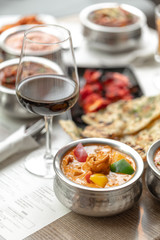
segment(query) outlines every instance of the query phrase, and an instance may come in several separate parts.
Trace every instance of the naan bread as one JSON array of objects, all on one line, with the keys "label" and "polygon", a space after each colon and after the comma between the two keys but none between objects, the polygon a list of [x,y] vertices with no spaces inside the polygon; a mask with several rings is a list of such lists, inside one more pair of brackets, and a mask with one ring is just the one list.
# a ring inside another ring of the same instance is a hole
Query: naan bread
[{"label": "naan bread", "polygon": [[126,134],[133,134],[141,130],[147,126],[154,120],[160,116],[160,95],[152,97],[143,97],[135,99],[131,101],[128,101],[123,107],[123,114],[124,114],[123,118],[126,123],[127,123],[125,128],[123,132],[124,136]]},{"label": "naan bread", "polygon": [[80,138],[89,137],[95,137],[110,138],[118,140],[129,145],[137,151],[141,156],[144,161],[146,161],[146,155],[148,150],[152,143],[160,139],[160,95],[152,97],[143,97],[132,100],[127,101],[123,101],[123,100],[113,104],[110,104],[105,110],[95,113],[91,113],[83,116],[84,121],[91,124],[82,129],[78,128],[74,122],[69,120],[61,120],[60,123],[66,132],[75,140]]},{"label": "naan bread", "polygon": [[119,120],[122,113],[122,108],[124,104],[125,106],[126,101],[124,100],[120,100],[120,101],[113,103],[107,106],[108,107],[104,109],[97,112],[89,113],[85,115],[82,115],[82,119],[86,124],[90,125],[94,125],[98,123],[104,123],[108,124],[114,121]]},{"label": "naan bread", "polygon": [[61,126],[64,130],[64,131],[68,133],[68,134],[73,140],[77,140],[81,138],[81,132],[82,130],[76,126],[76,125],[73,121],[69,120],[60,120],[59,122]]},{"label": "naan bread", "polygon": [[[82,119],[87,123],[95,127],[87,126],[81,134],[85,137],[91,137],[91,135],[95,134],[95,137],[102,137],[104,136],[109,137],[113,137],[117,136],[117,137],[130,134],[134,134],[143,129],[154,120],[160,116],[160,95],[152,97],[147,97],[143,96],[143,97],[132,100],[126,101],[120,101],[110,105],[103,111],[95,113],[84,115]],[[94,131],[94,133],[90,133],[90,131]]]},{"label": "naan bread", "polygon": [[128,135],[121,138],[120,137],[120,141],[121,141],[134,148],[140,154],[144,161],[146,160],[146,155],[149,148],[152,144],[154,142],[160,139],[160,119],[158,119],[154,121],[146,128],[134,135]]},{"label": "naan bread", "polygon": [[113,138],[115,139],[123,135],[123,131],[125,127],[125,123],[122,121],[112,121],[114,122],[104,123],[98,123],[100,124],[86,126],[84,129],[81,133],[82,136],[85,137],[96,137],[109,138]]}]

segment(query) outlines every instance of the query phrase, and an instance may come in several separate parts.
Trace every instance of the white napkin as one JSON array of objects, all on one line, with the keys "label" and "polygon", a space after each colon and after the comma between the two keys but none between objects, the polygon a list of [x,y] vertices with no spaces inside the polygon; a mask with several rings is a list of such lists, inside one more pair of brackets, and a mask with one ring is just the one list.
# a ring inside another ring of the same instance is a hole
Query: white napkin
[{"label": "white napkin", "polygon": [[28,150],[36,148],[39,146],[38,142],[36,142],[32,136],[26,134],[25,131],[26,128],[27,127],[23,126],[20,128],[19,129],[4,140],[0,142],[0,162],[1,162],[11,156],[18,152],[22,152]]}]

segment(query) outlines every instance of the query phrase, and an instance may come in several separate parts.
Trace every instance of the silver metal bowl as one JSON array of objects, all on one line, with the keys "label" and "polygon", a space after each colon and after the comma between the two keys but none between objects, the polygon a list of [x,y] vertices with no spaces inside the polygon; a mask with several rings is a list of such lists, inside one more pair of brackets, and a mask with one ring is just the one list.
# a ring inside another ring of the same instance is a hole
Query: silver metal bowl
[{"label": "silver metal bowl", "polygon": [[21,49],[19,50],[12,48],[7,46],[6,41],[7,38],[15,34],[22,32],[24,33],[24,31],[25,31],[32,26],[34,25],[19,25],[21,26],[16,26],[4,31],[1,35],[0,38],[0,46],[4,60],[12,59],[15,58],[19,57],[21,53]]},{"label": "silver metal bowl", "polygon": [[[85,38],[89,46],[92,47],[110,52],[118,52],[126,50],[130,50],[139,47],[140,44],[142,44],[142,37],[147,27],[145,14],[140,10],[137,8],[130,5],[125,4],[111,3],[101,3],[97,4],[91,5],[83,9],[80,13],[80,19],[82,26],[82,31]],[[133,24],[123,27],[112,27],[102,26],[94,23],[89,19],[89,15],[94,11],[99,9],[108,8],[112,8],[117,7],[119,6],[125,10],[135,15],[140,19]]]},{"label": "silver metal bowl", "polygon": [[[2,54],[4,60],[12,59],[15,58],[20,57],[21,53],[21,47],[20,49],[16,49],[13,45],[13,47],[6,44],[6,40],[10,37],[17,34],[21,33],[24,34],[26,30],[27,30],[32,27],[36,26],[37,25],[33,25],[29,24],[31,25],[24,25],[16,26],[4,31],[0,36],[0,46]],[[36,53],[36,55],[40,57],[44,57],[48,59],[52,59],[54,57],[52,56],[53,50],[48,51],[50,50],[43,50],[45,51],[40,51]],[[57,54],[57,58],[58,56],[59,58],[60,52],[61,54],[60,49],[56,48],[55,50],[54,48],[54,55]],[[20,39],[20,42],[22,46],[23,39]],[[26,52],[26,56],[27,54],[29,55],[32,53],[30,52]],[[45,32],[48,34],[52,35],[52,33],[50,32]],[[33,27],[33,31],[34,33],[34,29]],[[35,52],[33,53],[35,54]],[[45,27],[45,24],[44,25]]]},{"label": "silver metal bowl", "polygon": [[[34,118],[38,117],[37,115],[29,112],[24,108],[21,106],[16,97],[16,93],[15,89],[11,89],[0,85],[0,106],[3,112],[7,115],[11,117],[19,118],[24,119],[30,118]],[[29,60],[33,62],[38,63],[45,65],[50,68],[51,68],[57,72],[61,73],[62,75],[62,70],[60,69],[58,65],[57,65],[51,61],[45,58],[37,57],[28,57],[28,61]],[[19,58],[14,58],[0,63],[0,71],[2,71],[5,67],[15,65],[18,67],[19,62]]]},{"label": "silver metal bowl", "polygon": [[153,160],[154,156],[155,153],[158,148],[160,148],[160,140],[159,140],[152,144],[147,153],[147,161],[148,165],[145,176],[145,181],[148,188],[148,189],[153,196],[159,200],[160,200],[160,171],[155,165]]},{"label": "silver metal bowl", "polygon": [[[141,195],[142,191],[142,187],[141,176],[143,172],[144,166],[143,161],[138,153],[133,149],[125,144],[115,140],[99,138],[89,138],[87,139],[81,139],[70,143],[59,150],[56,155],[54,159],[54,167],[55,173],[54,186],[54,190],[56,195],[60,202],[68,208],[72,210],[77,213],[89,216],[109,216],[113,215],[118,214],[132,207],[139,199]],[[120,151],[130,155],[134,160],[136,164],[136,170],[135,174],[131,180],[122,185],[108,188],[92,188],[80,185],[73,182],[66,177],[63,173],[61,169],[61,162],[64,155],[67,151],[76,146],[80,141],[82,144],[95,143],[102,144],[106,144],[111,146]]]}]

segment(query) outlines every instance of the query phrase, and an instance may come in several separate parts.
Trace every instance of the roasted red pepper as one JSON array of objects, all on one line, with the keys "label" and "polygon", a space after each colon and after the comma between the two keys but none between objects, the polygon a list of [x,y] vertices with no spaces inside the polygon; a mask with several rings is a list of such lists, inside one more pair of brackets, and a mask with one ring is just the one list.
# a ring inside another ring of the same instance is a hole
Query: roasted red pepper
[{"label": "roasted red pepper", "polygon": [[82,89],[81,87],[80,94],[80,100],[82,101],[88,96],[93,93],[101,93],[101,92],[103,88],[102,84],[97,82],[98,83],[90,84],[86,84]]},{"label": "roasted red pepper", "polygon": [[102,72],[100,71],[87,69],[84,74],[84,76],[83,76],[86,81],[86,83],[90,84],[93,83],[98,82],[101,76],[102,76]]},{"label": "roasted red pepper", "polygon": [[89,69],[85,71],[84,76],[86,83],[82,89],[80,91],[80,104],[83,109],[85,113],[94,112],[106,107],[109,104],[117,101],[121,99],[128,100],[133,98],[130,92],[130,83],[128,77],[120,73],[116,72],[109,72],[102,76],[102,71],[92,70]]},{"label": "roasted red pepper", "polygon": [[74,154],[76,158],[79,162],[85,162],[88,156],[88,155],[85,149],[81,143],[79,143],[74,150]]},{"label": "roasted red pepper", "polygon": [[94,93],[90,95],[84,100],[83,104],[83,108],[85,112],[85,113],[94,112],[99,110],[107,106],[108,105],[108,101],[99,94],[95,93]]}]

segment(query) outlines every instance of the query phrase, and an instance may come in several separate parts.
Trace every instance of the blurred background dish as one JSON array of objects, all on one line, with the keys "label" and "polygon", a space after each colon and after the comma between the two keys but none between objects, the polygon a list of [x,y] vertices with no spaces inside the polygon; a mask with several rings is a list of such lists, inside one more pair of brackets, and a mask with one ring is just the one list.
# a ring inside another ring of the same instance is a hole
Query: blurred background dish
[{"label": "blurred background dish", "polygon": [[[7,60],[13,58],[19,57],[21,53],[22,43],[23,45],[24,32],[33,25],[19,25],[21,26],[16,26],[9,29],[3,32],[0,36],[0,44],[2,52],[3,58],[5,60]],[[30,33],[30,38],[31,40],[36,42],[40,40],[42,37],[46,39],[43,40],[47,39],[48,42],[53,42],[58,38],[51,34],[46,32],[45,35],[45,36],[40,33]],[[46,54],[46,58],[50,58],[50,55],[53,49],[53,45],[52,47],[48,45],[48,47],[46,44],[45,48],[41,49],[40,50],[39,56],[45,56]],[[37,49],[31,48],[33,49],[29,49],[28,56],[33,50],[33,52]],[[54,50],[58,52],[56,53],[59,54],[58,48]]]},{"label": "blurred background dish", "polygon": [[82,26],[83,35],[90,46],[110,52],[118,52],[135,48],[137,48],[141,42],[143,33],[147,27],[146,18],[145,14],[139,9],[130,5],[125,4],[109,3],[101,3],[99,4],[92,5],[83,9],[80,14],[80,19]]},{"label": "blurred background dish", "polygon": [[51,24],[56,23],[56,19],[51,15],[45,14],[38,14],[34,15],[27,15],[21,16],[22,15],[17,15],[1,16],[0,33],[0,34],[6,30],[16,26],[34,24]]},{"label": "blurred background dish", "polygon": [[[29,112],[21,106],[17,100],[15,90],[15,84],[17,72],[17,70],[19,62],[19,58],[15,58],[13,59],[7,60],[1,63],[0,64],[0,83],[1,81],[0,90],[0,106],[4,113],[9,116],[17,118],[22,118],[24,119],[36,117],[38,116],[34,114]],[[50,73],[61,72],[61,69],[57,66],[47,59],[43,59],[39,57],[37,58],[38,57],[30,59],[32,60],[32,65],[27,65],[23,67],[26,69],[26,73],[28,68],[33,75],[34,71],[37,75],[38,71],[40,74],[43,73]]]},{"label": "blurred background dish", "polygon": [[[9,24],[2,25],[0,29],[0,34],[1,32],[0,39],[0,45],[2,57],[2,60],[7,60],[13,58],[19,57],[20,55],[23,39],[24,31],[31,27],[32,26],[38,24],[47,24],[45,23],[55,24],[56,22],[55,18],[49,15],[42,14],[40,15],[35,15],[20,17],[17,16],[16,18],[14,17],[10,19]],[[48,34],[48,37],[52,38],[55,36],[52,36],[48,33],[46,33],[46,37]],[[47,51],[43,53],[47,55],[48,53],[46,54]]]},{"label": "blurred background dish", "polygon": [[[29,118],[37,117],[37,116],[28,112],[24,109],[21,107],[16,98],[15,89],[15,81],[17,70],[17,68],[19,61],[18,57],[17,59],[13,59],[11,60],[5,61],[2,63],[0,63],[0,83],[1,81],[0,90],[0,106],[2,110],[7,116],[11,117],[28,119]],[[5,78],[7,82],[9,79],[10,83],[10,84],[3,81],[4,79]],[[6,87],[7,84],[10,87]],[[6,69],[9,67],[10,67],[10,69]]]}]

